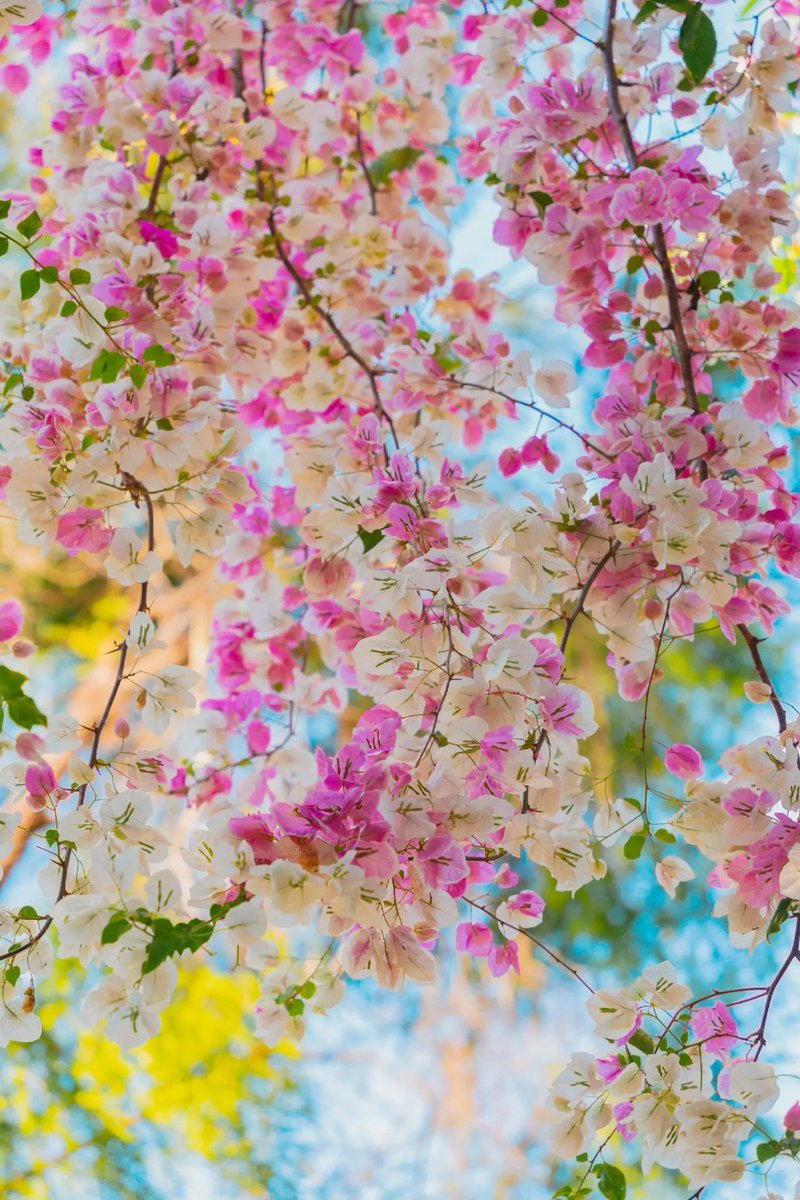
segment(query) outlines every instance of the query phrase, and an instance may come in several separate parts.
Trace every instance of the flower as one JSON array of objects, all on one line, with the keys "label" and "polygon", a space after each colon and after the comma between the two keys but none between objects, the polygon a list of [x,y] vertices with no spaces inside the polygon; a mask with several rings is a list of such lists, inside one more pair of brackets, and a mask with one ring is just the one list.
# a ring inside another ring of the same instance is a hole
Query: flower
[{"label": "flower", "polygon": [[703,772],[703,762],[699,754],[693,747],[683,744],[673,744],[667,751],[665,755],[665,764],[669,772],[682,780],[689,780],[699,778]]}]

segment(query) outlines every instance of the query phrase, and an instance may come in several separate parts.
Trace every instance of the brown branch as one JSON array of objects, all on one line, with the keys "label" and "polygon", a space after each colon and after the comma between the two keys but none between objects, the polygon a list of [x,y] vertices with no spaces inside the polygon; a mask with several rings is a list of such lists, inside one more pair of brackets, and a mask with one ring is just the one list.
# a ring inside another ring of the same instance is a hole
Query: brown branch
[{"label": "brown branch", "polygon": [[772,1003],[779,984],[791,965],[793,961],[800,961],[800,917],[795,916],[795,929],[791,947],[787,956],[781,965],[767,990],[761,1018],[758,1028],[750,1038],[756,1046],[754,1060],[758,1059],[766,1044],[766,1028]]},{"label": "brown branch", "polygon": [[584,606],[592,586],[610,559],[615,555],[620,543],[615,539],[610,543],[609,548],[595,566],[583,585],[576,602],[567,619],[559,645],[562,656],[566,649],[573,627],[579,616],[584,610]]},{"label": "brown branch", "polygon": [[787,720],[786,712],[776,693],[773,683],[761,656],[759,648],[759,641],[744,624],[737,624],[736,628],[742,636],[747,645],[754,665],[759,678],[770,690],[770,701],[777,718],[780,733],[786,732]]},{"label": "brown branch", "polygon": [[[661,223],[653,225],[654,254],[659,265],[666,291],[670,316],[670,328],[674,337],[681,375],[687,399],[693,411],[699,412],[700,408],[692,370],[692,352],[689,346],[684,326],[679,292],[670,260],[664,229]],[[639,158],[628,120],[621,103],[619,80],[617,76],[613,53],[614,24],[616,15],[617,0],[609,0],[607,12],[604,40],[597,44],[605,60],[608,88],[609,107],[623,145],[630,170],[636,170],[639,165]],[[701,461],[701,476],[707,477],[707,465]]]}]

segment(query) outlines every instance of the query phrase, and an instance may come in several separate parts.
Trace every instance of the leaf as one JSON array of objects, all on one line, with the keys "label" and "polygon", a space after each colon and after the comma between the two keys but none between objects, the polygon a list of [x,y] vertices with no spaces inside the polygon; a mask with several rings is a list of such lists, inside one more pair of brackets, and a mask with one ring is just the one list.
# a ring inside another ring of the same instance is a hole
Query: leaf
[{"label": "leaf", "polygon": [[91,283],[91,276],[89,272],[81,268],[72,268],[69,273],[70,282],[74,285],[87,284]]},{"label": "leaf", "polygon": [[50,265],[40,268],[39,274],[42,281],[48,284],[55,284],[58,280],[58,272],[55,266]]},{"label": "leaf", "polygon": [[132,927],[130,921],[125,913],[117,912],[112,915],[102,932],[101,937],[101,945],[107,945],[115,943]]},{"label": "leaf", "polygon": [[4,236],[0,236],[0,256],[4,256],[8,252],[9,246],[9,242],[8,238]]},{"label": "leaf", "polygon": [[609,1200],[625,1200],[627,1188],[625,1175],[619,1168],[605,1163],[595,1165],[594,1171],[601,1194]]},{"label": "leaf", "polygon": [[0,219],[6,219],[10,213],[11,201],[7,199],[0,200]]},{"label": "leaf", "polygon": [[135,388],[140,389],[146,381],[147,375],[146,368],[139,363],[129,365],[128,374]]},{"label": "leaf", "polygon": [[129,315],[126,309],[115,306],[107,306],[104,313],[105,320],[110,323],[125,320]]},{"label": "leaf", "polygon": [[18,672],[14,671],[3,665],[0,665],[0,699],[6,700],[20,696],[24,685],[28,680],[26,676]]},{"label": "leaf", "polygon": [[642,1030],[637,1030],[628,1040],[628,1044],[646,1054],[652,1054],[655,1048],[654,1039]]},{"label": "leaf", "polygon": [[642,852],[645,841],[645,835],[640,833],[632,836],[628,839],[623,848],[623,854],[626,859],[635,860],[639,858]]},{"label": "leaf", "polygon": [[19,979],[21,973],[21,969],[17,964],[13,964],[6,968],[5,977],[10,986],[14,986]]},{"label": "leaf", "polygon": [[379,157],[370,167],[370,175],[374,185],[379,186],[388,183],[392,175],[411,166],[421,157],[422,150],[407,146],[388,151]]},{"label": "leaf", "polygon": [[7,702],[9,715],[16,725],[28,731],[37,725],[47,726],[47,719],[32,698],[23,695],[10,698]]},{"label": "leaf", "polygon": [[69,317],[76,311],[78,306],[75,301],[67,300],[62,306],[59,314],[63,317]]},{"label": "leaf", "polygon": [[788,897],[784,897],[778,905],[771,919],[766,932],[766,940],[769,941],[777,933],[788,918],[792,909],[793,900]]},{"label": "leaf", "polygon": [[633,275],[643,266],[644,262],[643,256],[639,254],[635,254],[628,259],[626,265],[626,270],[628,274]]},{"label": "leaf", "polygon": [[780,1151],[780,1144],[776,1141],[773,1140],[760,1143],[756,1148],[756,1157],[761,1164],[777,1156]]},{"label": "leaf", "polygon": [[162,346],[158,344],[152,344],[144,350],[141,357],[143,362],[151,362],[157,367],[165,367],[173,364],[176,360],[174,355],[169,352]]},{"label": "leaf", "polygon": [[721,281],[721,277],[717,271],[709,269],[701,272],[697,277],[697,283],[703,293],[706,293],[718,287]]},{"label": "leaf", "polygon": [[38,212],[35,210],[19,222],[16,227],[20,234],[28,241],[35,237],[42,225],[42,220]]},{"label": "leaf", "polygon": [[33,907],[29,905],[24,905],[19,909],[18,914],[19,919],[24,920],[41,920],[43,919]]},{"label": "leaf", "polygon": [[20,290],[22,299],[27,300],[37,294],[40,289],[41,283],[40,277],[38,271],[34,269],[29,269],[21,273],[20,278]]},{"label": "leaf", "polygon": [[380,543],[384,538],[383,530],[376,530],[370,531],[365,529],[359,525],[357,531],[358,535],[362,542],[364,553],[366,553]]},{"label": "leaf", "polygon": [[92,364],[90,376],[92,380],[100,380],[105,383],[110,383],[115,381],[125,364],[125,357],[118,352],[102,350]]},{"label": "leaf", "polygon": [[717,46],[716,35],[713,23],[704,11],[700,3],[695,3],[689,10],[681,26],[678,41],[678,45],[688,71],[696,83],[700,83],[705,77],[714,60]]}]

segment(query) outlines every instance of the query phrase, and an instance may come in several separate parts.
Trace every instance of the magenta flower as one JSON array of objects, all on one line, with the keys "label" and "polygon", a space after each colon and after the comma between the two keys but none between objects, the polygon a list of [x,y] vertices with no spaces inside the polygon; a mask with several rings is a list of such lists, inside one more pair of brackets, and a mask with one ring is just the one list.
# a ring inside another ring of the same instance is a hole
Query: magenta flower
[{"label": "magenta flower", "polygon": [[800,1102],[795,1102],[786,1112],[783,1119],[783,1123],[786,1130],[793,1133],[800,1133]]},{"label": "magenta flower", "polygon": [[507,973],[510,968],[516,975],[520,975],[519,956],[518,948],[515,942],[511,941],[502,944],[493,946],[488,956],[488,965],[491,975],[495,977],[501,977]]},{"label": "magenta flower", "polygon": [[463,922],[458,925],[456,931],[456,947],[457,951],[474,955],[478,957],[487,957],[491,952],[493,945],[493,938],[491,930],[485,925],[481,923],[475,923]]},{"label": "magenta flower", "polygon": [[56,529],[56,539],[72,555],[78,551],[100,552],[106,549],[114,533],[103,524],[103,513],[100,509],[79,507],[59,517]]},{"label": "magenta flower", "polygon": [[727,1057],[734,1049],[738,1040],[738,1030],[731,1012],[722,1001],[717,1000],[713,1005],[695,1009],[690,1022],[692,1033],[713,1056],[721,1060]]},{"label": "magenta flower", "polygon": [[8,600],[0,603],[0,642],[10,641],[18,635],[22,627],[23,617],[21,608],[16,600]]},{"label": "magenta flower", "polygon": [[683,780],[690,780],[699,778],[703,772],[703,764],[702,759],[698,752],[690,746],[685,744],[673,744],[667,751],[665,755],[665,766],[670,773]]}]

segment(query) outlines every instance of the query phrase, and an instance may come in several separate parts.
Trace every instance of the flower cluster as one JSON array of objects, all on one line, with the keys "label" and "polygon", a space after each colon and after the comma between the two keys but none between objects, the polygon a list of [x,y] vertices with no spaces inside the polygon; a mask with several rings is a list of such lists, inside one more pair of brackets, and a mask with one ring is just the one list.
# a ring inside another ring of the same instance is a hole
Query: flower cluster
[{"label": "flower cluster", "polygon": [[[80,0],[76,43],[45,140],[31,151],[31,186],[0,201],[0,251],[11,265],[3,282],[2,496],[22,538],[55,552],[92,556],[100,573],[137,594],[134,614],[117,647],[118,671],[85,751],[76,718],[52,720],[45,742],[21,674],[0,667],[0,694],[20,732],[6,779],[24,804],[49,817],[40,887],[50,907],[0,914],[6,1037],[37,1036],[27,977],[47,969],[49,925],[57,926],[59,953],[105,968],[86,1010],[129,1044],[152,1035],[175,982],[175,959],[209,944],[264,978],[257,1025],[273,1041],[338,1000],[342,976],[372,975],[386,987],[431,980],[442,930],[497,976],[519,969],[519,944],[542,919],[544,903],[515,867],[522,857],[571,894],[607,872],[604,849],[625,831],[643,840],[649,813],[595,797],[585,742],[597,729],[589,696],[571,680],[566,652],[577,623],[591,620],[625,701],[648,700],[665,637],[689,638],[710,620],[749,649],[757,676],[747,697],[773,704],[780,735],[725,754],[726,781],[700,782],[702,763],[690,746],[673,746],[666,763],[689,791],[669,832],[707,855],[733,935],[752,944],[792,917],[800,892],[796,738],[758,647],[787,609],[776,577],[800,577],[800,502],[783,473],[800,359],[800,319],[790,299],[773,292],[772,246],[797,228],[781,165],[782,114],[799,76],[794,5],[775,4],[720,50],[707,5],[648,0],[626,12],[565,0],[501,7],[416,0],[378,12],[356,1]],[[591,1001],[599,1032],[623,1048],[604,1061],[578,1055],[553,1091],[561,1153],[580,1153],[601,1130],[640,1140],[645,1160],[678,1167],[697,1185],[741,1175],[740,1145],[776,1094],[773,1072],[759,1060],[772,990],[757,1038],[742,1041],[722,1000],[704,1009],[661,967]],[[579,382],[569,361],[515,350],[502,330],[498,279],[454,266],[448,229],[465,197],[490,187],[498,208],[493,238],[552,290],[556,318],[583,340],[582,367],[601,373],[591,420],[570,412]],[[216,610],[206,685],[183,663],[163,662],[155,621],[167,557],[187,570],[198,552],[216,558],[226,594]],[[266,928],[310,925],[330,943],[313,967],[281,956]],[[23,2],[10,45],[45,55],[50,20]],[[666,855],[655,874],[669,896],[694,872],[679,855]],[[11,644],[22,618],[4,603],[0,634]],[[343,726],[335,746],[317,731],[321,713]],[[3,837],[16,837],[14,816],[4,810]]]}]

